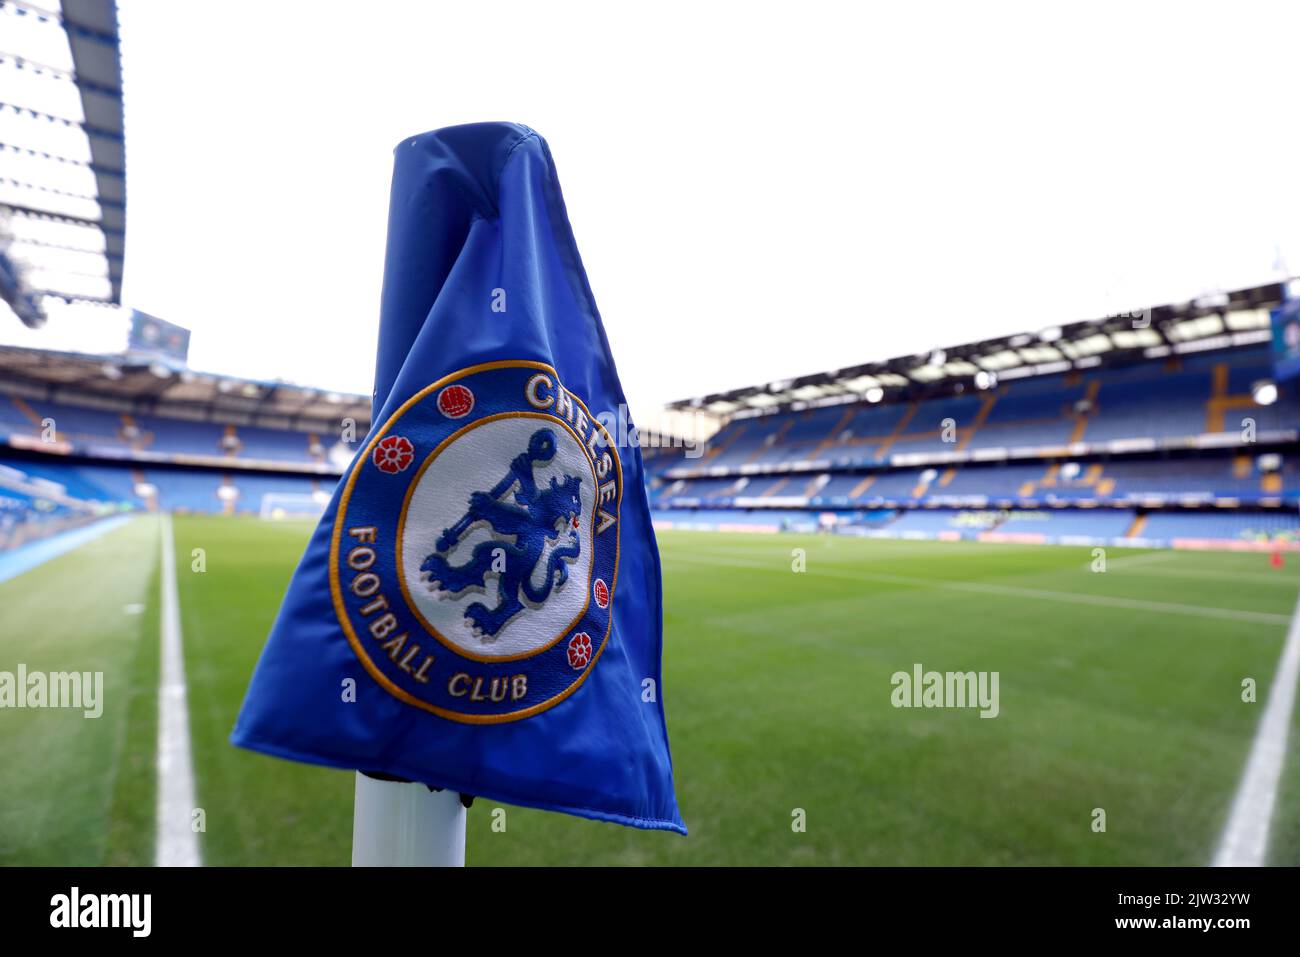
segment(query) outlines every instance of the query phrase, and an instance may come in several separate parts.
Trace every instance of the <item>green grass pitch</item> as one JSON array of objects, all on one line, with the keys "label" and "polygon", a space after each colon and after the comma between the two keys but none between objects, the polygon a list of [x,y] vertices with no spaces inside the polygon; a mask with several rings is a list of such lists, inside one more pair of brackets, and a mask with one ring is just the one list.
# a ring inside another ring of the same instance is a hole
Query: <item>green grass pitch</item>
[{"label": "green grass pitch", "polygon": [[[469,813],[468,857],[470,864],[1203,864],[1209,862],[1241,774],[1300,589],[1300,559],[1272,570],[1265,555],[1109,550],[1106,573],[1095,573],[1088,548],[668,532],[660,534],[665,580],[664,693],[686,839],[507,806],[504,832],[492,829],[493,802],[480,798]],[[101,719],[54,711],[0,711],[0,864],[148,864],[152,860],[158,644],[158,523],[147,516],[0,586],[0,670],[104,670],[107,702]],[[353,775],[238,751],[226,742],[249,676],[310,529],[304,524],[193,516],[174,520],[197,798],[205,813],[204,862],[216,865],[345,865],[349,862]],[[974,710],[895,709],[890,676],[917,663],[929,670],[999,672],[1000,714],[983,720]],[[1300,864],[1300,732],[1293,731],[1271,842],[1270,864]],[[1259,683],[1259,703],[1243,703],[1240,685],[1248,676]],[[1092,830],[1096,808],[1105,810],[1106,832]],[[190,568],[197,548],[204,549],[206,572]],[[804,551],[806,571],[793,571],[797,548]],[[807,829],[791,828],[799,808]]]}]

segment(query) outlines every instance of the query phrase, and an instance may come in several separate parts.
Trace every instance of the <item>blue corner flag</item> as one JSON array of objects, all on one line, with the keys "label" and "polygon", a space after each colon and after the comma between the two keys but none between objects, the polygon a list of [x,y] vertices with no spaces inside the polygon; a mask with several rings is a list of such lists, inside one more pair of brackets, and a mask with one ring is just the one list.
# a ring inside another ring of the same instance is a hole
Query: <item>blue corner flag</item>
[{"label": "blue corner flag", "polygon": [[487,123],[448,128],[408,139],[396,147],[371,432],[334,494],[289,586],[231,737],[238,746],[290,759],[392,775],[472,795],[644,828],[686,832],[675,799],[661,687],[661,577],[638,444],[627,436],[625,399],[574,240],[548,147],[538,133],[517,124]]}]

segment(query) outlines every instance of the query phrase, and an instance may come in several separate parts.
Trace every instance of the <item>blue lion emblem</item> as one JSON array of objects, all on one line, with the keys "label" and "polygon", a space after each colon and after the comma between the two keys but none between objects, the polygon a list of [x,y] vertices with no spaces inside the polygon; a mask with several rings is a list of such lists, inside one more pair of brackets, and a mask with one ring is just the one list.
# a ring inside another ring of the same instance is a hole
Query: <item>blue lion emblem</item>
[{"label": "blue lion emblem", "polygon": [[[556,436],[549,428],[539,429],[531,436],[527,450],[514,458],[509,473],[488,492],[473,492],[464,516],[440,534],[435,551],[427,556],[419,568],[430,588],[457,596],[469,591],[486,592],[490,575],[499,577],[499,603],[492,609],[481,601],[468,605],[463,616],[477,634],[489,640],[528,606],[539,607],[568,580],[568,566],[580,556],[580,540],[567,534],[581,512],[581,477],[569,475],[538,488],[533,473],[533,464],[551,461],[556,451]],[[476,545],[467,563],[452,566],[447,557],[471,529],[483,523],[492,531],[492,537]],[[493,570],[496,549],[504,551],[504,571]],[[545,573],[538,585],[533,584],[545,553]],[[516,488],[513,504],[503,498],[512,488]],[[558,543],[562,534],[567,541]]]}]

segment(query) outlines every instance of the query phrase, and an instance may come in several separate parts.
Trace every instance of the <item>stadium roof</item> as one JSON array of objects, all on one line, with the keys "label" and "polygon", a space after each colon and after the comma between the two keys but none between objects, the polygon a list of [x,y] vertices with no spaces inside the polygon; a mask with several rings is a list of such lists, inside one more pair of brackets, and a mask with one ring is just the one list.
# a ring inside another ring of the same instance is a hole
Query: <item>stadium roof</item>
[{"label": "stadium roof", "polygon": [[755,415],[790,407],[797,408],[854,401],[901,399],[992,387],[999,381],[1187,353],[1266,342],[1270,337],[1270,311],[1286,299],[1286,284],[1276,283],[1110,317],[955,346],[928,354],[907,356],[669,403],[670,410],[697,410],[726,417]]},{"label": "stadium roof", "polygon": [[34,396],[70,401],[92,397],[128,404],[138,411],[160,411],[213,419],[228,414],[259,420],[274,419],[299,425],[318,424],[333,428],[342,418],[350,418],[362,426],[370,421],[370,397],[326,391],[279,382],[266,382],[192,371],[159,360],[128,355],[93,355],[0,346],[0,384]]},{"label": "stadium roof", "polygon": [[0,0],[0,252],[0,296],[28,327],[45,323],[45,298],[120,304],[125,236],[125,159],[121,68],[115,0]]}]

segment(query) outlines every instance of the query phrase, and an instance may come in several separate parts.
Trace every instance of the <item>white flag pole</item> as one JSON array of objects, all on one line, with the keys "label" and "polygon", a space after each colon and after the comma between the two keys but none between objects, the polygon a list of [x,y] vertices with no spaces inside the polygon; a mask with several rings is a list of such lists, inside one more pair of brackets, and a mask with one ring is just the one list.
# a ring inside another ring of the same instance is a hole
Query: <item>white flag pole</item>
[{"label": "white flag pole", "polygon": [[379,780],[357,772],[356,778],[352,862],[353,867],[374,866],[424,866],[446,867],[465,866],[466,815],[459,793],[449,790],[431,791],[425,784]]}]

